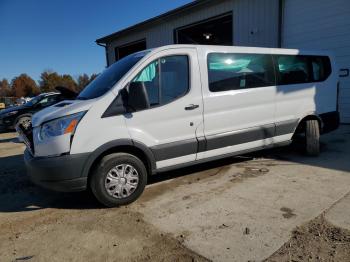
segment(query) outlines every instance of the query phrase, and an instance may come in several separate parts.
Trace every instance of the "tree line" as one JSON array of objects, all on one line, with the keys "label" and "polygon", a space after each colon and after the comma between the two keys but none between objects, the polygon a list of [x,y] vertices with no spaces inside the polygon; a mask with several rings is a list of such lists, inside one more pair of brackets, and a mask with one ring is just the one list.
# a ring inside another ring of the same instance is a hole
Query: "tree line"
[{"label": "tree line", "polygon": [[82,90],[93,80],[97,77],[97,74],[92,74],[90,77],[86,74],[79,75],[76,80],[70,74],[65,74],[61,75],[56,72],[50,71],[44,71],[41,75],[38,83],[26,74],[22,74],[13,78],[10,83],[6,78],[0,80],[0,97],[32,97],[37,95],[41,93],[55,91],[55,87],[59,86],[63,86],[68,88],[78,93]]}]

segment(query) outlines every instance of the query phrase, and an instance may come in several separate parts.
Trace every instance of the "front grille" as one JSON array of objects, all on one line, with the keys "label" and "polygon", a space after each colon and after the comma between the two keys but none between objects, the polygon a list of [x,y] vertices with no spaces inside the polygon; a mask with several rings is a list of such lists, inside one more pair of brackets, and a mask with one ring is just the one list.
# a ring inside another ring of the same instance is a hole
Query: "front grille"
[{"label": "front grille", "polygon": [[34,151],[33,134],[33,130],[31,125],[28,127],[27,128],[22,125],[23,124],[19,124],[16,126],[16,130],[19,134],[23,140],[23,141],[28,149],[32,155],[34,155]]}]

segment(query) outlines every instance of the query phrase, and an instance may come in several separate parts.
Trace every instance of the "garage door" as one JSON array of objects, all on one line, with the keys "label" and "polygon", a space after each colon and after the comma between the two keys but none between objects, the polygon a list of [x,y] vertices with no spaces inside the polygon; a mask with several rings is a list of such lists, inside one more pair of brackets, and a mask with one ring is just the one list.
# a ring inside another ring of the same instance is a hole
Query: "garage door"
[{"label": "garage door", "polygon": [[[307,0],[284,0],[284,7],[283,28],[282,39],[282,46],[286,48],[295,48],[321,50],[330,50],[334,52],[336,56],[339,68],[344,69],[350,69],[350,0]],[[340,78],[340,101],[341,121],[344,123],[350,123],[350,76]]]}]

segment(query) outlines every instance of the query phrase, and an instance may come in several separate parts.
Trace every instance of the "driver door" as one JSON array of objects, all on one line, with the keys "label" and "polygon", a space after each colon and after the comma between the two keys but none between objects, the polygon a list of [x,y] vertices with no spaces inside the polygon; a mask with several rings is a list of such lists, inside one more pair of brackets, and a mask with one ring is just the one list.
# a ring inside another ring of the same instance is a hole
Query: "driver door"
[{"label": "driver door", "polygon": [[148,97],[149,104],[149,108],[125,115],[125,121],[131,137],[134,141],[141,142],[151,149],[154,154],[156,161],[157,169],[192,161],[196,160],[197,150],[197,136],[203,136],[203,107],[200,80],[199,81],[200,73],[198,67],[196,48],[180,48],[163,51],[149,58],[135,74],[131,81],[134,82],[142,82],[140,86],[145,86]]}]

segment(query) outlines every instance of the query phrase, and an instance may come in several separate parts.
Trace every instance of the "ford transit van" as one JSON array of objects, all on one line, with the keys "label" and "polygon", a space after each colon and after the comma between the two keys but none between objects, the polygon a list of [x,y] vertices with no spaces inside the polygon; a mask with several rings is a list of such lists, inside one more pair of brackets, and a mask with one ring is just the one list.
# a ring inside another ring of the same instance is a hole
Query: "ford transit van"
[{"label": "ford transit van", "polygon": [[99,201],[109,207],[131,203],[141,195],[147,183],[148,177],[156,173],[226,157],[277,146],[288,145],[296,134],[305,134],[305,151],[311,155],[318,155],[320,150],[319,135],[336,129],[339,123],[337,83],[338,78],[333,56],[326,52],[313,52],[297,50],[242,47],[171,45],[132,54],[118,61],[105,70],[72,101],[64,101],[43,110],[33,116],[32,125],[28,128],[18,125],[18,131],[26,143],[25,160],[29,174],[34,182],[44,187],[59,191],[79,191],[90,189]]}]

